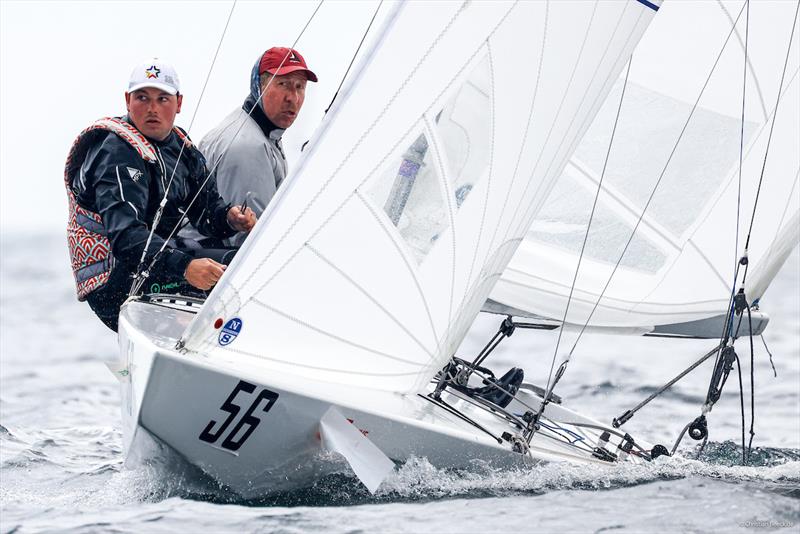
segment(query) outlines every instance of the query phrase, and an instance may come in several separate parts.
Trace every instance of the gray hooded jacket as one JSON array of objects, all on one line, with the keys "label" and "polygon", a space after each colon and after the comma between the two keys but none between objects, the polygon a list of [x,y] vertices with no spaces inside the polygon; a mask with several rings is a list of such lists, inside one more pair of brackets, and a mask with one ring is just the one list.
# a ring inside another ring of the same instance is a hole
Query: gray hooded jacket
[{"label": "gray hooded jacket", "polygon": [[[259,61],[255,63],[251,76],[250,93],[242,106],[231,113],[215,128],[208,133],[199,143],[199,149],[205,157],[209,170],[213,169],[219,195],[230,205],[239,206],[246,202],[259,218],[287,174],[287,163],[280,140],[285,130],[274,125],[263,111],[259,97],[260,91],[258,76]],[[224,242],[229,246],[241,246],[248,234],[239,233]],[[192,229],[181,233],[181,237],[203,238]]]},{"label": "gray hooded jacket", "polygon": [[[210,168],[216,167],[214,174],[219,194],[227,203],[237,206],[246,202],[259,218],[287,174],[287,165],[281,144],[283,129],[275,128],[266,133],[252,116],[258,113],[263,114],[260,107],[256,107],[250,117],[241,109],[235,110],[223,120],[221,124],[206,135],[199,144],[200,151],[204,154]],[[225,244],[240,246],[248,235],[244,233],[238,233]]]}]

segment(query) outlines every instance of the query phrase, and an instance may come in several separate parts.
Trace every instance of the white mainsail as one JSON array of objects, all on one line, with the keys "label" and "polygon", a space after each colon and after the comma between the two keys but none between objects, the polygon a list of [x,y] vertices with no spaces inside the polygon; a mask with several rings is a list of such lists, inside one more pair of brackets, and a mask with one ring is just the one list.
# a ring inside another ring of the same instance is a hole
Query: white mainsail
[{"label": "white mainsail", "polygon": [[[743,160],[739,192],[739,156],[746,13],[743,2],[678,2],[665,5],[635,51],[611,153],[566,322],[598,328],[633,327],[644,333],[658,326],[695,321],[724,314],[728,306],[736,263],[743,252],[768,143],[797,6],[796,2],[754,2],[750,7]],[[563,318],[620,98],[621,80],[586,134],[490,298],[524,312],[558,320]],[[798,240],[800,204],[800,38],[794,31],[747,257],[750,263],[745,291],[750,302],[757,301]],[[668,167],[667,160],[737,16],[736,30],[726,46]],[[615,274],[611,275],[664,166],[667,170]],[[737,198],[740,194],[740,220],[737,238]]]},{"label": "white mainsail", "polygon": [[[661,2],[608,0],[557,2],[414,2],[396,6],[374,44],[342,92],[303,157],[183,337],[183,348],[214,359],[250,359],[266,371],[398,392],[418,392],[453,353],[530,225],[532,220]],[[220,327],[236,317],[242,327],[222,335]]]}]

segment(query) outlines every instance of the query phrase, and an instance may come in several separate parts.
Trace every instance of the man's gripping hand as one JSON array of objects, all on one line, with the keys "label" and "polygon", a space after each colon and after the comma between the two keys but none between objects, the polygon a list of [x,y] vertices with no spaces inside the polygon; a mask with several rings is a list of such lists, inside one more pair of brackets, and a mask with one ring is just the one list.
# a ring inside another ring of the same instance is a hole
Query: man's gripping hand
[{"label": "man's gripping hand", "polygon": [[229,225],[235,230],[239,232],[249,232],[254,226],[257,219],[255,213],[249,207],[233,206],[227,211],[227,220]]},{"label": "man's gripping hand", "polygon": [[197,288],[203,290],[207,290],[214,286],[221,277],[227,267],[209,258],[193,259],[187,267],[184,276],[188,283]]}]

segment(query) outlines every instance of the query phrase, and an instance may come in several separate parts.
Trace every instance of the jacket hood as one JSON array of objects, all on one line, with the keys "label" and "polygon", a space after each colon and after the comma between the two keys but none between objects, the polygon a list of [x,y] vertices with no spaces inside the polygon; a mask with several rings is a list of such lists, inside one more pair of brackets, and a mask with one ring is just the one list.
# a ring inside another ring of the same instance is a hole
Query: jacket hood
[{"label": "jacket hood", "polygon": [[256,122],[263,132],[266,137],[271,138],[279,139],[285,130],[275,125],[266,115],[263,110],[263,104],[260,96],[259,69],[261,56],[260,55],[251,69],[250,82],[250,91],[244,102],[242,109],[249,114],[252,119]]}]

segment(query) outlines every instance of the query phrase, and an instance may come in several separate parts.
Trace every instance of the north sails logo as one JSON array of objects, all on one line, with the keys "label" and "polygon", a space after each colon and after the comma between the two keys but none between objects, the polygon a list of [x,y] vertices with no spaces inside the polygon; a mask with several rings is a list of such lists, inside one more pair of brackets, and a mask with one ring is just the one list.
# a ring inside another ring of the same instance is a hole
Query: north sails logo
[{"label": "north sails logo", "polygon": [[135,168],[127,167],[127,170],[131,179],[135,182],[138,182],[142,175],[143,174],[141,170]]},{"label": "north sails logo", "polygon": [[301,60],[300,59],[296,54],[297,53],[293,50],[292,50],[288,61],[291,62],[300,63]]}]

